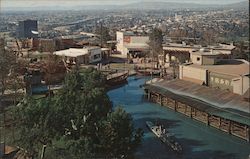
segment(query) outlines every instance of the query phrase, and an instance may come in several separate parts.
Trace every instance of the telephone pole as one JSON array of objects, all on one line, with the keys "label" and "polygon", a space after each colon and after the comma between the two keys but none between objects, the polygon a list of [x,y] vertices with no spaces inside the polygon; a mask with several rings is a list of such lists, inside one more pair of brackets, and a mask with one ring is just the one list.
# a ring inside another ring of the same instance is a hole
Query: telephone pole
[{"label": "telephone pole", "polygon": [[101,36],[100,34],[101,38],[101,49],[103,46],[103,25],[101,21]]}]

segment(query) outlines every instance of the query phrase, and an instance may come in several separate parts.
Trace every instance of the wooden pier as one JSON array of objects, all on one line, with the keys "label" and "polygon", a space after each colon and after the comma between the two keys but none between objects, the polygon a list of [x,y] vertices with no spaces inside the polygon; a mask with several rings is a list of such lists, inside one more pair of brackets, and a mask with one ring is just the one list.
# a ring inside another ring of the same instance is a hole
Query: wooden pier
[{"label": "wooden pier", "polygon": [[173,111],[181,113],[190,118],[201,122],[207,125],[218,129],[229,134],[236,136],[249,142],[250,140],[250,130],[249,122],[250,120],[245,123],[238,122],[231,118],[226,118],[222,115],[222,117],[220,114],[225,114],[230,112],[222,112],[224,111],[218,109],[217,111],[215,107],[210,107],[208,103],[204,103],[200,101],[173,93],[169,91],[160,89],[152,86],[153,85],[146,85],[145,88],[146,96],[148,100],[152,102],[157,103],[162,106],[167,107],[173,110]]}]

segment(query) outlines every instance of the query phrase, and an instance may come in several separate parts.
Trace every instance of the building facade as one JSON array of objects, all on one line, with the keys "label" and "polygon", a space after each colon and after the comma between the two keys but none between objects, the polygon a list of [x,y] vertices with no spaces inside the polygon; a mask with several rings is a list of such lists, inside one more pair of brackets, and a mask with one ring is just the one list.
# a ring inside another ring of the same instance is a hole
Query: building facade
[{"label": "building facade", "polygon": [[[183,42],[182,44],[172,43],[165,44],[163,47],[165,57],[161,59],[165,59],[164,64],[165,62],[166,66],[171,66],[172,63],[176,63],[181,64],[186,63],[191,61],[192,62],[194,61],[193,58],[198,55],[193,54],[191,53],[199,51],[210,53],[214,54],[216,51],[216,54],[220,54],[224,58],[230,59],[236,47],[232,45],[220,44],[217,46],[211,46],[203,47],[200,45],[187,45],[187,44]],[[210,57],[209,59],[209,54],[205,57],[204,55],[203,58],[207,58],[207,62],[212,59]],[[206,60],[201,60],[204,61]],[[212,62],[214,61],[209,61]]]},{"label": "building facade", "polygon": [[148,51],[149,47],[149,45],[148,47],[149,37],[147,36],[138,36],[136,35],[132,32],[117,32],[116,34],[117,42],[117,46],[116,44],[117,50],[118,52],[125,56],[126,56],[129,54],[133,55],[138,54],[138,55],[144,52]]},{"label": "building facade", "polygon": [[79,49],[77,48],[72,48],[65,50],[58,51],[54,52],[55,55],[63,57],[67,63],[79,65],[86,64],[91,64],[100,62],[102,59],[102,55],[101,48],[99,47],[87,47]]},{"label": "building facade", "polygon": [[37,38],[38,36],[38,27],[37,20],[26,20],[24,21],[19,21],[19,24],[17,32],[18,32],[18,37],[21,38]]},{"label": "building facade", "polygon": [[223,59],[219,58],[220,56],[215,54],[213,55],[210,54],[207,58],[207,54],[199,54],[195,53],[195,56],[191,55],[192,59],[192,63],[187,63],[180,65],[179,70],[179,78],[183,80],[189,81],[195,83],[205,85],[211,88],[217,88],[221,90],[226,90],[233,93],[241,95],[245,94],[249,88],[250,81],[249,74],[249,62],[244,60],[228,59]]}]

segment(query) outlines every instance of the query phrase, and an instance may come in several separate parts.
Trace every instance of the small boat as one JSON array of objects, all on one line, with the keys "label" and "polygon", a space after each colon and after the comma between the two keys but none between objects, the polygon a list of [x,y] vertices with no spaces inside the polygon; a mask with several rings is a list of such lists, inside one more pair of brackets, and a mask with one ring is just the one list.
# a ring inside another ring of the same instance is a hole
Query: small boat
[{"label": "small boat", "polygon": [[151,123],[153,122],[147,121],[146,120],[146,124],[149,129],[165,144],[171,148],[174,152],[178,153],[182,153],[182,147],[176,140],[175,136],[167,131],[166,128],[165,129],[162,125],[158,125]]},{"label": "small boat", "polygon": [[122,84],[127,82],[127,80],[129,73],[128,71],[124,71],[126,72],[121,72],[108,75],[106,78],[106,84],[109,86],[114,86]]}]

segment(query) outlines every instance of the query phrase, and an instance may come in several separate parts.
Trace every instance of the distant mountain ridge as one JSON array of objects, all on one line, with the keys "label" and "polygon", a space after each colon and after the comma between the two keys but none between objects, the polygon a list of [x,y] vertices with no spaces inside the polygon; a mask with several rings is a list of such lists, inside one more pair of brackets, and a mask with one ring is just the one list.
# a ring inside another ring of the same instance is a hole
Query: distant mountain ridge
[{"label": "distant mountain ridge", "polygon": [[244,1],[236,3],[225,5],[224,6],[224,7],[229,8],[237,8],[241,9],[242,8],[249,9],[249,0],[245,0],[247,1]]},{"label": "distant mountain ridge", "polygon": [[241,2],[223,5],[213,4],[208,4],[188,3],[167,2],[159,2],[161,1],[155,2],[140,2],[124,5],[81,5],[73,7],[71,6],[65,6],[67,7],[59,6],[55,7],[51,6],[37,7],[23,7],[18,8],[18,7],[5,8],[4,10],[11,10],[9,11],[18,10],[22,11],[29,10],[27,11],[47,10],[159,10],[180,9],[194,9],[211,8],[211,9],[215,8],[236,9],[249,9],[249,2],[250,1],[246,0]]},{"label": "distant mountain ridge", "polygon": [[241,9],[243,8],[248,9],[249,7],[249,1],[243,1],[241,2],[224,5],[208,4],[186,3],[168,2],[144,2],[131,4],[123,6],[124,9],[139,9],[152,10],[159,9],[157,10],[172,9],[188,9],[205,8],[224,8],[231,9],[229,8],[236,9]]}]

